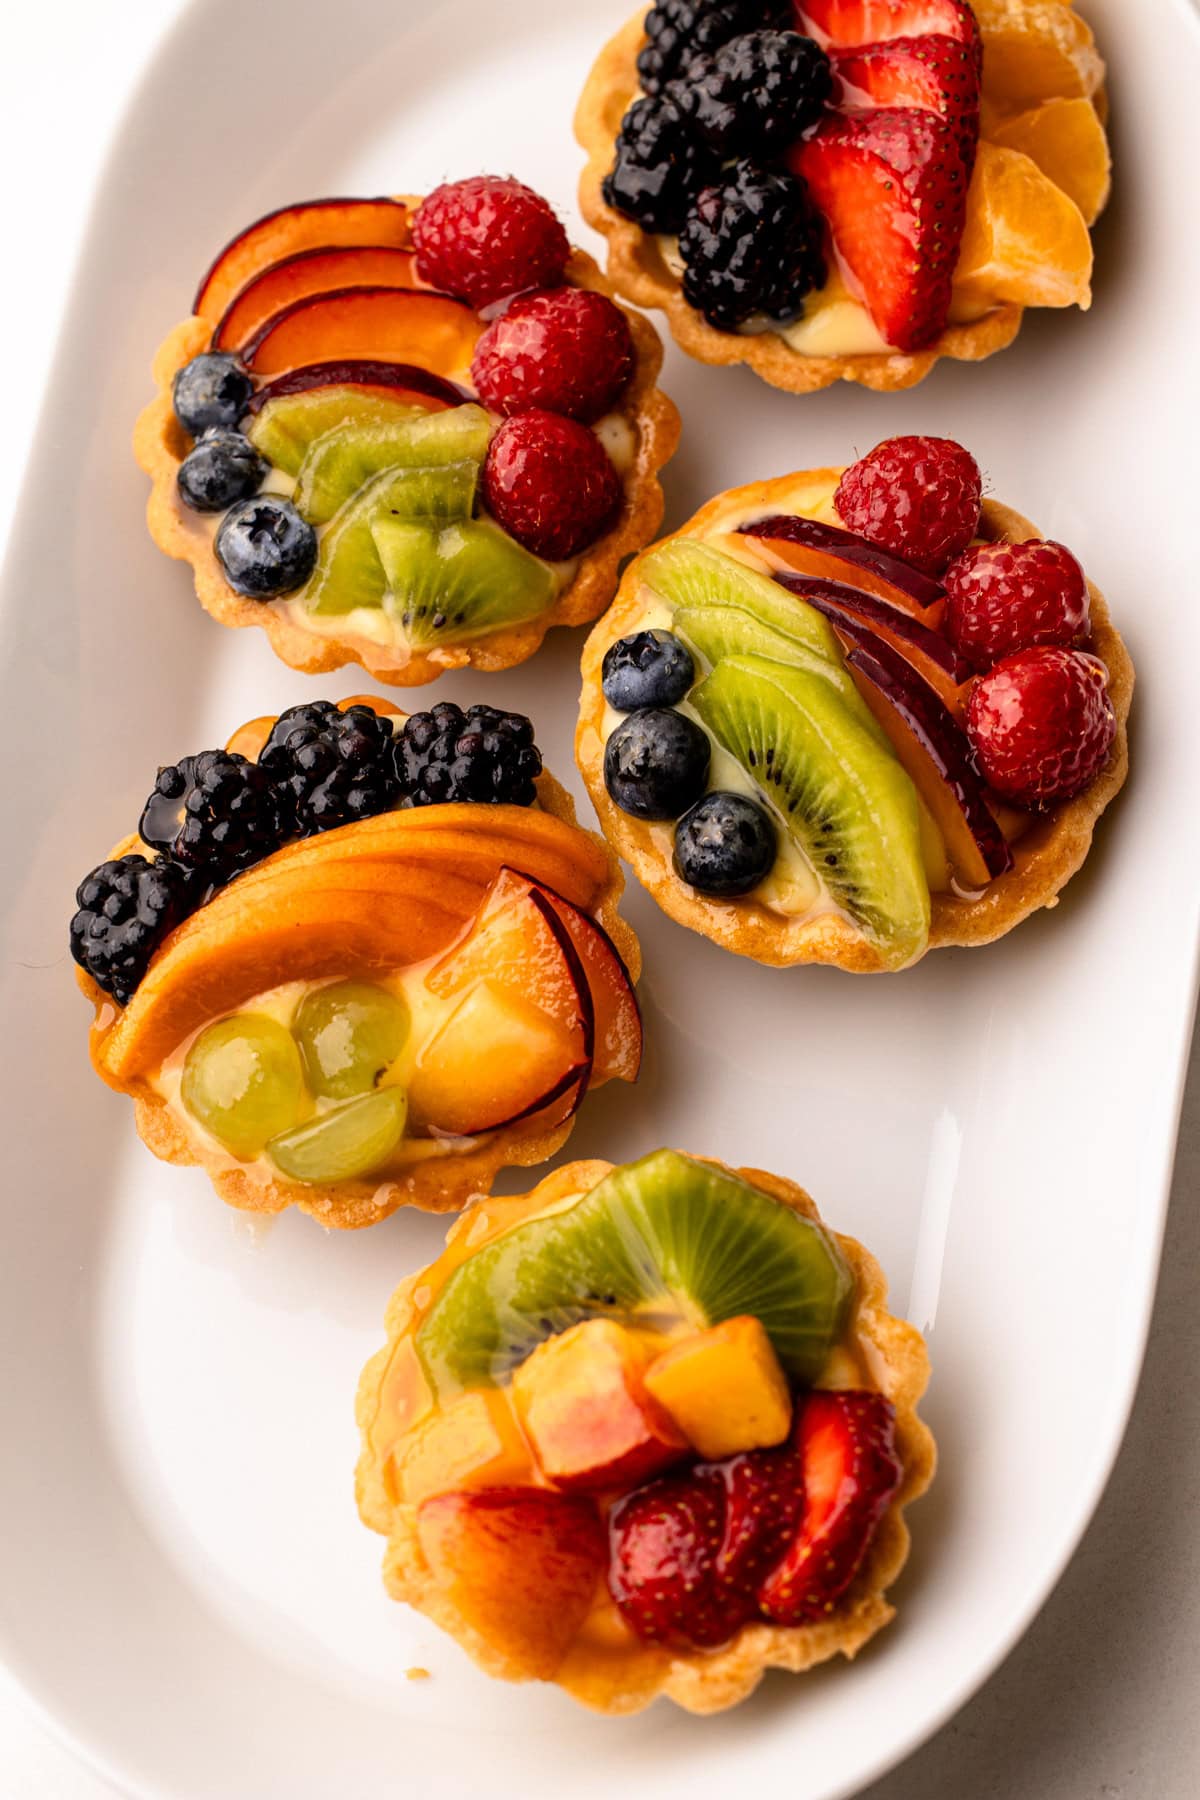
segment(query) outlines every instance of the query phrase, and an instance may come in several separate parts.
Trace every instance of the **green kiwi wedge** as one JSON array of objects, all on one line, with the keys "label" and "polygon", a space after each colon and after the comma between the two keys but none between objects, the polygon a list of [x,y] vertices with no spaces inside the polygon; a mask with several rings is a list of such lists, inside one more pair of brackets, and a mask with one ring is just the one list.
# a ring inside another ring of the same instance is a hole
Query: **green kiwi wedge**
[{"label": "green kiwi wedge", "polygon": [[467,1387],[502,1384],[541,1341],[591,1317],[608,1317],[649,1328],[685,1321],[697,1328],[749,1313],[761,1320],[788,1375],[804,1383],[814,1380],[845,1323],[854,1281],[835,1239],[825,1229],[742,1179],[667,1149],[616,1169],[567,1209],[527,1220],[487,1244],[453,1272],[416,1333],[416,1351],[438,1395]]},{"label": "green kiwi wedge", "polygon": [[768,578],[734,558],[692,539],[670,539],[643,558],[638,571],[647,585],[674,608],[738,607],[775,633],[799,643],[812,654],[843,668],[843,658],[833,629],[821,613]]},{"label": "green kiwi wedge", "polygon": [[557,588],[556,573],[488,520],[461,519],[442,526],[429,522],[413,522],[385,514],[377,517],[372,526],[373,540],[385,576],[384,606],[400,639],[416,652],[468,639],[538,616],[553,602]]},{"label": "green kiwi wedge", "polygon": [[479,467],[473,460],[426,468],[388,468],[372,478],[340,510],[321,535],[316,568],[299,597],[308,611],[321,615],[343,614],[359,607],[381,606],[388,583],[373,532],[380,521],[443,521],[459,518],[470,512]]},{"label": "green kiwi wedge", "polygon": [[833,899],[876,946],[888,967],[901,967],[925,950],[930,922],[930,896],[922,859],[918,800],[913,783],[894,755],[869,733],[839,697],[831,683],[807,671],[756,656],[726,658],[692,692],[689,699],[705,725],[761,787]]},{"label": "green kiwi wedge", "polygon": [[[329,521],[375,474],[398,468],[426,469],[448,465],[481,464],[487,450],[491,427],[487,412],[473,404],[438,412],[424,412],[407,418],[345,421],[313,440],[300,466],[293,499],[302,515],[315,525]],[[470,500],[463,511],[470,512]]]},{"label": "green kiwi wedge", "polygon": [[429,416],[425,407],[352,386],[330,384],[270,399],[246,426],[246,435],[268,462],[291,476],[298,475],[310,446],[322,435],[342,426],[370,427],[393,426]]}]

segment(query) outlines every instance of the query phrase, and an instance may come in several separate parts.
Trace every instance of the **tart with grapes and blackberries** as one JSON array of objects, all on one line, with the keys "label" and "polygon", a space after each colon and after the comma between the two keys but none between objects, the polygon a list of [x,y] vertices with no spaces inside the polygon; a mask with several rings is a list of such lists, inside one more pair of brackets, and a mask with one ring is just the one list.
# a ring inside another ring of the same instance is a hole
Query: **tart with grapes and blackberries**
[{"label": "tart with grapes and blackberries", "polygon": [[967,451],[948,439],[905,437],[887,440],[848,468],[812,470],[727,491],[628,568],[615,602],[586,643],[576,755],[608,839],[669,916],[731,949],[772,965],[825,962],[857,973],[901,969],[935,947],[988,943],[1056,898],[1087,856],[1097,819],[1125,781],[1133,667],[1103,598],[1066,546],[1042,539],[1026,518],[982,494],[980,470]]},{"label": "tart with grapes and blackberries", "polygon": [[425,198],[309,201],[260,218],[223,249],[199,285],[191,316],[167,337],[154,362],[158,392],[137,423],[134,453],[153,482],[147,520],[158,547],[191,565],[200,602],[221,624],[264,628],[278,656],[310,674],[357,662],[382,682],[418,686],[453,668],[506,669],[535,653],[550,626],[590,623],[610,600],[621,561],[651,539],[663,515],[659,471],[677,444],[678,414],[656,385],[663,351],[652,325],[612,299],[610,286],[591,259],[571,246],[549,203],[513,179],[483,176],[442,186]]},{"label": "tart with grapes and blackberries", "polygon": [[608,274],[622,296],[664,312],[679,346],[704,363],[746,363],[776,388],[807,393],[844,378],[875,389],[902,389],[922,379],[939,357],[981,360],[1011,343],[1027,307],[1090,306],[1092,262],[1090,230],[1110,191],[1103,62],[1081,14],[1056,0],[736,0],[662,0],[633,19],[601,52],[579,101],[575,131],[589,158],[580,189],[583,214],[608,239]]},{"label": "tart with grapes and blackberries", "polygon": [[807,1193],[788,1180],[661,1150],[621,1167],[594,1160],[566,1165],[520,1198],[481,1199],[453,1227],[442,1256],[399,1286],[387,1311],[387,1344],[367,1365],[359,1387],[359,1508],[365,1523],[387,1538],[385,1585],[448,1631],[488,1673],[507,1680],[551,1680],[597,1711],[628,1714],[665,1695],[692,1712],[714,1712],[745,1699],[770,1667],[798,1672],[840,1654],[851,1658],[894,1614],[886,1595],[905,1562],[910,1537],[902,1511],[932,1480],[935,1446],[916,1409],[929,1373],[920,1334],[888,1312],[880,1266],[858,1243],[825,1227]]},{"label": "tart with grapes and blackberries", "polygon": [[89,1048],[98,1075],[134,1100],[137,1129],[151,1150],[166,1162],[203,1165],[222,1199],[245,1210],[272,1214],[294,1204],[333,1228],[368,1226],[408,1203],[434,1212],[460,1206],[506,1166],[542,1163],[564,1143],[586,1090],[610,1078],[637,1079],[641,1052],[638,940],[616,912],[622,877],[603,840],[576,825],[571,799],[542,765],[528,718],[481,705],[405,715],[385,700],[311,701],[244,725],[228,744],[160,769],[137,830],[81,882],[69,940],[81,987],[96,1009]]}]

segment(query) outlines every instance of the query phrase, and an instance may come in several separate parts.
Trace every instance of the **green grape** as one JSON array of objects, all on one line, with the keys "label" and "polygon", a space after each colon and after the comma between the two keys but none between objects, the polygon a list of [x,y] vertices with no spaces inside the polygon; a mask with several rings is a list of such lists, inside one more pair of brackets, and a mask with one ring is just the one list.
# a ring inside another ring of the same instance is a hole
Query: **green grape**
[{"label": "green grape", "polygon": [[369,983],[345,980],[311,991],[302,1001],[293,1022],[293,1033],[300,1047],[309,1086],[316,1095],[342,1100],[370,1092],[403,1048],[409,1032],[409,1011],[403,1000],[384,989]]},{"label": "green grape", "polygon": [[186,1110],[230,1151],[241,1157],[257,1157],[269,1140],[298,1121],[304,1109],[305,1091],[300,1055],[289,1031],[272,1017],[245,1012],[222,1019],[202,1031],[189,1050],[183,1069],[181,1095]]},{"label": "green grape", "polygon": [[390,1085],[355,1099],[275,1138],[268,1146],[268,1154],[283,1173],[300,1182],[340,1181],[366,1175],[385,1162],[402,1138],[408,1106],[405,1091]]}]

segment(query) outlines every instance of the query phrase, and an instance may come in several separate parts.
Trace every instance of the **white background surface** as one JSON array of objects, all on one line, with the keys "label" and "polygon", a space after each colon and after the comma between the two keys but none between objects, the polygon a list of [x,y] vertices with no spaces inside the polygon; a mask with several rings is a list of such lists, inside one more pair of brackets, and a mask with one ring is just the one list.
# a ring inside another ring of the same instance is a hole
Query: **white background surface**
[{"label": "white background surface", "polygon": [[[1200,1252],[1196,1192],[1200,1161],[1200,1067],[1188,1105],[1154,1338],[1135,1421],[1109,1495],[1067,1577],[1022,1646],[982,1693],[936,1740],[870,1793],[876,1800],[1183,1800],[1200,1788],[1200,1722],[1194,1702],[1200,1683],[1200,1576],[1194,1522],[1200,1497],[1200,1420],[1196,1291]],[[174,0],[127,0],[117,9],[64,0],[56,7],[7,18],[0,81],[0,149],[4,150],[6,271],[0,295],[0,340],[5,346],[4,427],[0,437],[0,489],[11,506],[103,144],[143,61],[175,11]],[[0,1687],[0,1792],[6,1800],[94,1800],[109,1790],[77,1767],[29,1720],[19,1699]],[[252,1800],[232,1773],[225,1800]],[[63,1630],[70,1631],[70,1596],[64,1596]],[[1015,1469],[1014,1498],[1019,1504],[1020,1470]]]}]

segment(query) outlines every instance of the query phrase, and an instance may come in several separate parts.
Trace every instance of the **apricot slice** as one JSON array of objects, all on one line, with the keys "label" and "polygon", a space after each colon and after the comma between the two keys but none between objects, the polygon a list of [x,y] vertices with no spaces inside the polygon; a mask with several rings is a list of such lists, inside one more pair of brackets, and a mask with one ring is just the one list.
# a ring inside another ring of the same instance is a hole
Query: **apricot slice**
[{"label": "apricot slice", "polygon": [[642,1058],[643,1040],[641,1017],[630,976],[611,938],[597,922],[540,882],[539,888],[568,932],[583,965],[592,998],[595,1021],[594,1061],[589,1083],[591,1087],[613,1078],[636,1082]]},{"label": "apricot slice", "polygon": [[702,1457],[713,1460],[782,1443],[791,1426],[792,1406],[787,1380],[764,1327],[756,1317],[743,1315],[706,1329],[669,1346],[645,1369],[644,1386]]},{"label": "apricot slice", "polygon": [[299,203],[275,210],[250,224],[221,250],[200,283],[193,304],[193,313],[216,323],[240,289],[267,266],[306,249],[350,245],[394,245],[398,248],[410,248],[409,211],[405,204],[383,197],[374,199],[332,198]]},{"label": "apricot slice", "polygon": [[1111,159],[1106,134],[1091,100],[1081,98],[1056,98],[998,124],[990,134],[995,144],[1026,154],[1053,183],[1073,200],[1090,227],[1108,200],[1111,183]]},{"label": "apricot slice", "polygon": [[1059,97],[1089,97],[1099,89],[1104,79],[1104,65],[1087,22],[1070,6],[1053,0],[973,0],[973,7],[984,41],[984,89],[990,103],[1009,111],[1024,110],[1047,99]]},{"label": "apricot slice", "polygon": [[955,305],[1005,302],[1028,306],[1064,307],[1075,304],[1085,309],[1091,305],[1092,245],[1084,218],[1074,200],[1050,179],[1027,154],[981,139],[967,207],[967,216],[955,278],[952,315]]},{"label": "apricot slice", "polygon": [[272,316],[300,299],[334,290],[363,285],[416,288],[415,253],[394,247],[376,245],[327,247],[302,251],[260,271],[237,293],[224,312],[213,333],[212,348],[239,351]]},{"label": "apricot slice", "polygon": [[381,286],[340,289],[301,299],[272,316],[244,346],[241,359],[259,377],[278,375],[306,365],[336,358],[411,362],[446,377],[468,367],[483,327],[473,310],[460,301],[438,293]]}]

